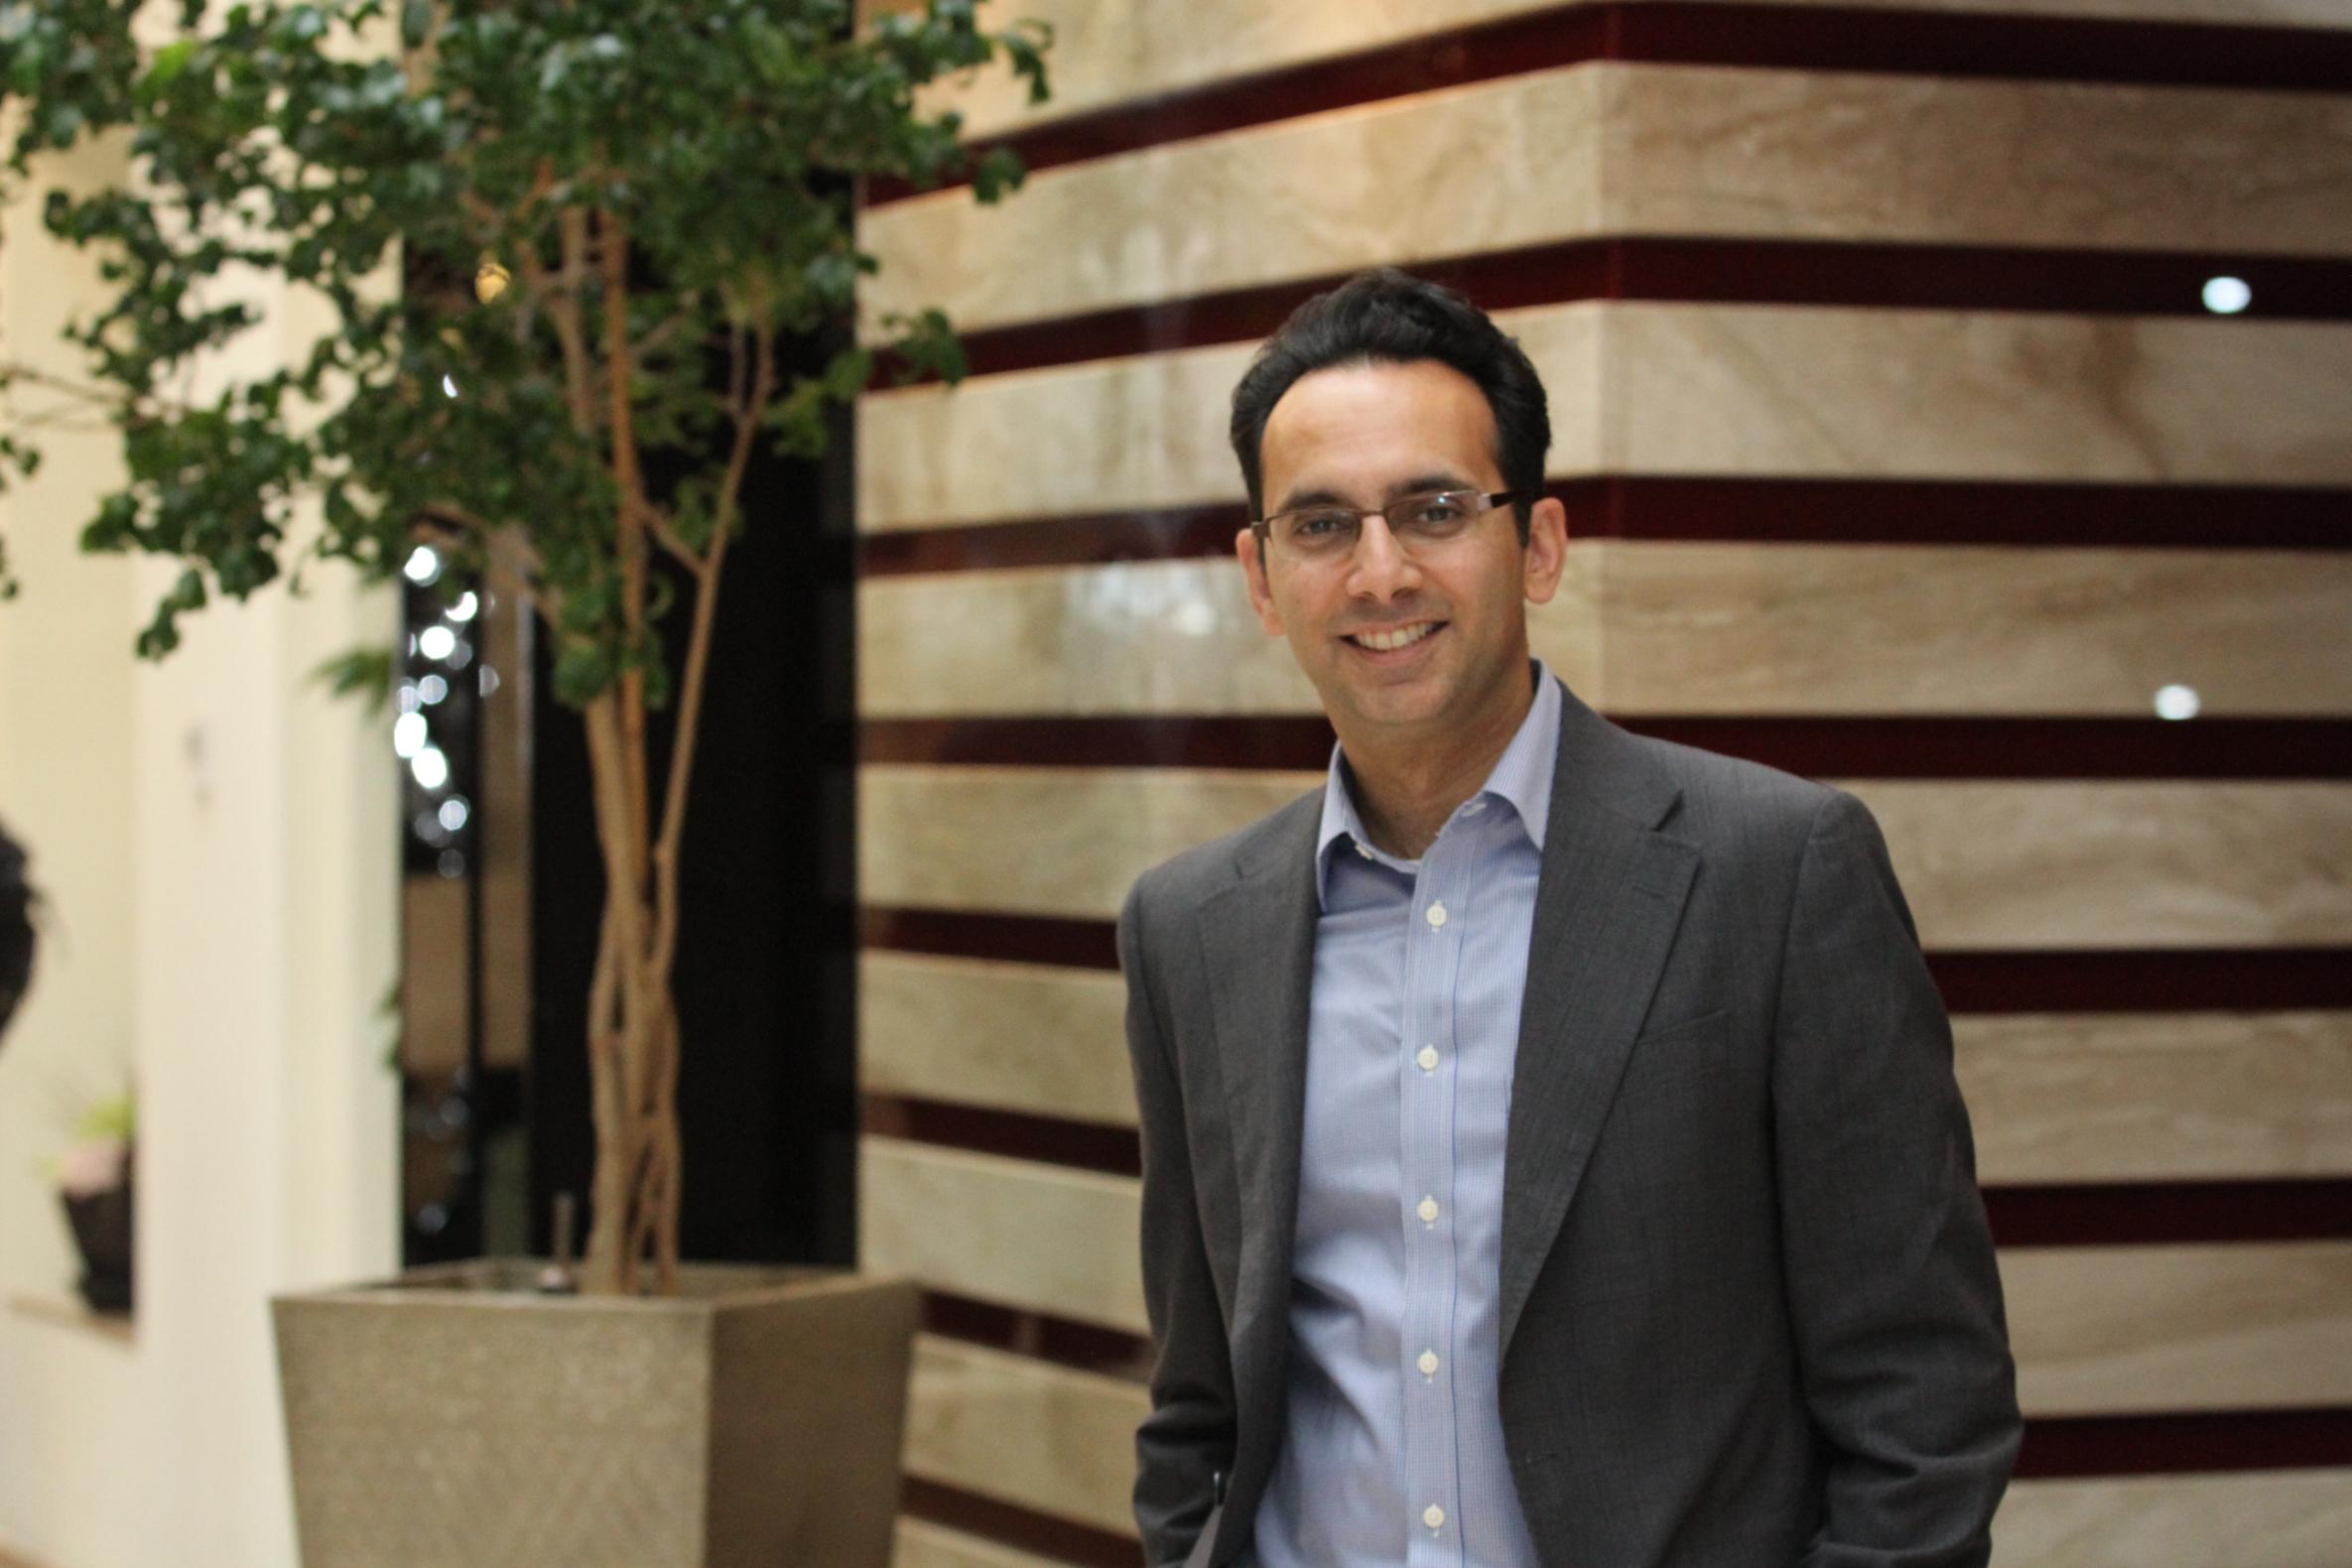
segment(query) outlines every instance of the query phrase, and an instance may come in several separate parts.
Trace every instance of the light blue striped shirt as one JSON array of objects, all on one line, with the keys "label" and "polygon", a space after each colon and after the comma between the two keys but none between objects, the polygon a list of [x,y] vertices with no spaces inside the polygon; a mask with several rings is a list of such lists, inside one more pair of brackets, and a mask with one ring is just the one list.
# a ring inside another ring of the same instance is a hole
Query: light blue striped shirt
[{"label": "light blue striped shirt", "polygon": [[1405,1568],[1537,1568],[1508,1466],[1498,1407],[1500,1235],[1508,1103],[1560,721],[1559,688],[1537,662],[1533,708],[1481,790],[1456,811],[1418,862],[1399,861],[1375,849],[1360,824],[1338,747],[1331,761],[1317,850],[1321,905],[1316,935],[1283,1446],[1254,1525],[1260,1568],[1395,1565]]}]

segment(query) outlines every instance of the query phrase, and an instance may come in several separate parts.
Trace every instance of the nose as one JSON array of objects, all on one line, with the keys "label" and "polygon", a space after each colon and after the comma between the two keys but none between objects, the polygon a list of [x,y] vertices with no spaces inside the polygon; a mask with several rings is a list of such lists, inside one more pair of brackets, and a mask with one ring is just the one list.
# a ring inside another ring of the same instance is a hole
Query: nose
[{"label": "nose", "polygon": [[1373,514],[1362,519],[1346,585],[1350,595],[1385,603],[1419,588],[1422,576],[1413,558],[1399,544],[1381,515]]}]

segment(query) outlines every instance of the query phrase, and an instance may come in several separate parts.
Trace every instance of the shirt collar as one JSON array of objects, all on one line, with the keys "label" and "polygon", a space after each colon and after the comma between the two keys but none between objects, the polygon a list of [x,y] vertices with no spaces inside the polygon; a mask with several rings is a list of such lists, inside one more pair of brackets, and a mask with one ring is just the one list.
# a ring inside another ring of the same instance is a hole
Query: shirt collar
[{"label": "shirt collar", "polygon": [[[1543,849],[1557,756],[1561,712],[1560,689],[1541,660],[1530,660],[1536,690],[1530,710],[1475,799],[1485,796],[1508,803],[1538,853]],[[1362,825],[1347,780],[1343,749],[1335,743],[1328,769],[1317,843],[1317,871],[1319,902],[1328,902],[1329,867],[1334,850],[1344,843],[1360,847],[1371,857],[1400,869],[1407,866],[1377,849]]]}]

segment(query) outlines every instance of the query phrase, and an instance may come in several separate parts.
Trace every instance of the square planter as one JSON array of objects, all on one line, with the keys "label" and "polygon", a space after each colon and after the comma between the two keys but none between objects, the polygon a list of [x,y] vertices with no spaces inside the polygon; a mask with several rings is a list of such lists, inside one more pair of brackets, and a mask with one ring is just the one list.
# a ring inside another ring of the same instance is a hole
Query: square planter
[{"label": "square planter", "polygon": [[890,1560],[917,1291],[909,1281],[825,1271],[716,1265],[685,1267],[678,1298],[544,1296],[530,1291],[536,1261],[489,1259],[419,1269],[384,1284],[279,1296],[273,1302],[302,1564],[327,1568],[886,1568]]}]

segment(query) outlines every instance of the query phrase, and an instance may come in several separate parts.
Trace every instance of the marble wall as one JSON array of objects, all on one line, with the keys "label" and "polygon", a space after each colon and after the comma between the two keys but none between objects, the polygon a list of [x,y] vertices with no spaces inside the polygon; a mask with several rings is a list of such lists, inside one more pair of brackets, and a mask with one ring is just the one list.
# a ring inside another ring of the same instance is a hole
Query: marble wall
[{"label": "marble wall", "polygon": [[[990,16],[1055,22],[1057,99],[1035,107],[986,78],[949,88],[976,139],[1009,142],[1037,168],[1017,198],[982,208],[963,190],[873,193],[862,233],[883,264],[869,308],[943,305],[967,333],[977,373],[961,386],[875,390],[857,411],[863,1260],[927,1286],[900,1561],[912,1568],[1131,1563],[1130,1444],[1147,1357],[1134,1244],[1136,1147],[1109,923],[1137,871],[1310,788],[1329,743],[1309,686],[1248,613],[1229,552],[1244,503],[1224,436],[1227,397],[1254,342],[1305,295],[1364,264],[1418,265],[1493,307],[1541,367],[1553,406],[1550,482],[1573,518],[1564,590],[1532,623],[1539,653],[1614,719],[1837,782],[1879,815],[1949,1005],[2007,1288],[2029,1435],[1995,1536],[2001,1568],[2322,1568],[2352,1533],[2352,11],[2338,0],[1786,0],[1747,7],[1509,0],[991,0]],[[2206,282],[2249,282],[2243,313],[2209,310]]]}]

